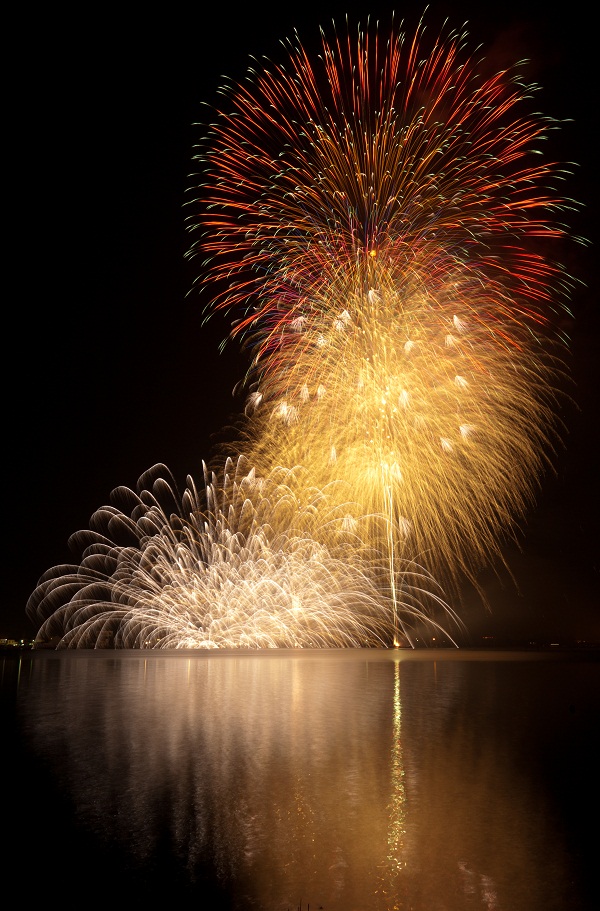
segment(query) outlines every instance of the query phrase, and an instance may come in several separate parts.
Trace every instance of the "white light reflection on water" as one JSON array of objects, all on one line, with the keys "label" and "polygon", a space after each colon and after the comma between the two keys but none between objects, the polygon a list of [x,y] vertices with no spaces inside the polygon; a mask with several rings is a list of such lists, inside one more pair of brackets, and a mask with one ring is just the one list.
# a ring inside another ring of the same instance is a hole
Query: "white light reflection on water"
[{"label": "white light reflection on water", "polygon": [[209,654],[69,653],[34,654],[18,688],[25,738],[74,807],[76,829],[117,850],[122,861],[118,891],[123,896],[170,882],[189,896],[226,895],[222,907],[282,911],[322,907],[326,911],[468,909],[523,911],[578,908],[576,874],[548,779],[540,779],[544,751],[551,739],[549,712],[538,715],[553,678],[574,672],[557,663],[534,661],[472,661],[464,657],[388,651],[342,651]]}]

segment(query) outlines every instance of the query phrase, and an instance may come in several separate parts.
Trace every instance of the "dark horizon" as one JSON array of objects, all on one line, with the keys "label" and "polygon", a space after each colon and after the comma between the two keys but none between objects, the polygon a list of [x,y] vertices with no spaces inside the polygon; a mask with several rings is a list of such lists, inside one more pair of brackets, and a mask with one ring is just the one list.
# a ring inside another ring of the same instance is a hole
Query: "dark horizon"
[{"label": "dark horizon", "polygon": [[[200,266],[183,258],[192,241],[184,226],[193,148],[203,131],[194,124],[206,118],[224,76],[242,80],[251,55],[279,56],[279,42],[297,29],[305,46],[317,45],[319,26],[366,19],[367,8],[335,3],[255,14],[171,7],[153,18],[105,9],[74,24],[53,11],[16,28],[17,89],[11,101],[11,237],[8,260],[14,276],[5,333],[4,386],[8,409],[5,434],[6,540],[3,548],[1,637],[33,638],[37,629],[26,619],[25,604],[43,571],[71,559],[68,536],[87,526],[91,513],[107,502],[116,486],[134,487],[139,476],[156,462],[165,462],[183,489],[187,473],[200,479],[203,460],[211,461],[214,440],[242,406],[231,390],[244,377],[246,356],[233,341],[218,352],[229,325],[220,315],[202,325],[210,289],[189,293]],[[500,583],[487,571],[481,578],[492,612],[467,594],[463,616],[473,640],[487,634],[508,641],[568,639],[600,642],[598,541],[596,529],[599,361],[595,348],[599,333],[594,257],[598,187],[592,125],[595,82],[592,30],[582,3],[561,12],[540,3],[514,2],[489,12],[467,2],[448,6],[448,19],[456,26],[469,19],[472,49],[482,42],[490,57],[508,63],[530,56],[532,78],[540,83],[539,108],[548,116],[573,119],[548,140],[555,156],[578,164],[565,192],[585,205],[580,213],[566,218],[574,235],[585,235],[592,245],[569,244],[565,251],[570,272],[581,282],[573,296],[572,363],[574,404],[560,415],[566,426],[563,446],[523,527],[520,547],[507,546],[506,555],[517,585],[504,572]],[[433,30],[442,25],[444,4],[432,4],[426,18]],[[409,32],[423,7],[405,7]],[[387,6],[379,20],[390,21]]]}]

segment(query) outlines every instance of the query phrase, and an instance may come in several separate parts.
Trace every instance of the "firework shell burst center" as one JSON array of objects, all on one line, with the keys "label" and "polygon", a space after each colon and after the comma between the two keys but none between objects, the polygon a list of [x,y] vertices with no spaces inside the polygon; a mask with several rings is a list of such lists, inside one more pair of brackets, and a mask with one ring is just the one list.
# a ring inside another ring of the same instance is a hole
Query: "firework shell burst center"
[{"label": "firework shell burst center", "polygon": [[[421,22],[412,35],[395,25],[322,34],[321,52],[312,60],[296,38],[285,43],[286,63],[255,65],[241,84],[224,86],[222,106],[196,153],[203,173],[190,202],[189,228],[198,235],[188,255],[202,255],[207,267],[198,280],[211,294],[210,312],[225,310],[251,358],[238,450],[218,477],[206,478],[202,497],[191,482],[172,513],[158,508],[142,477],[131,515],[112,523],[134,529],[134,544],[89,543],[80,569],[50,571],[31,598],[29,611],[42,622],[43,633],[69,645],[97,644],[109,629],[112,641],[131,647],[299,646],[385,644],[400,639],[412,645],[423,623],[439,630],[440,616],[456,628],[461,621],[441,598],[434,577],[455,588],[501,554],[501,544],[526,514],[560,437],[559,404],[567,345],[559,332],[574,282],[556,260],[556,242],[568,234],[560,219],[574,204],[556,191],[565,169],[540,154],[554,120],[529,113],[536,88],[522,81],[520,67],[494,72],[484,58],[470,55],[466,32],[446,30],[430,41]],[[102,597],[88,597],[90,554],[101,561]]]}]

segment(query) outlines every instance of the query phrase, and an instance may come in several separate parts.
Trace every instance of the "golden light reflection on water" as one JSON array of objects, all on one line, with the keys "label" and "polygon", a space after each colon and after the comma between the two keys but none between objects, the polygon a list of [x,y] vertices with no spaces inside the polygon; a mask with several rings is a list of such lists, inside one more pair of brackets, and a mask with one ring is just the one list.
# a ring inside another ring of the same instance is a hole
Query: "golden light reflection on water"
[{"label": "golden light reflection on water", "polygon": [[386,876],[382,878],[381,893],[387,898],[389,909],[400,909],[399,898],[399,879],[407,863],[405,850],[406,844],[406,797],[404,777],[405,773],[402,754],[400,677],[400,661],[394,663],[393,720],[393,734],[390,755],[390,803],[388,808],[389,818],[387,867]]},{"label": "golden light reflection on water", "polygon": [[[493,664],[462,661],[405,660],[402,652],[348,650],[316,653],[234,654],[203,657],[82,653],[36,656],[19,696],[26,701],[27,737],[73,800],[79,823],[102,841],[121,845],[132,871],[159,870],[166,856],[201,893],[209,876],[231,890],[234,908],[285,911],[308,906],[326,911],[429,911],[433,908],[532,911],[562,908],[568,881],[568,857],[544,793],[519,763],[518,749],[528,723],[525,715],[505,712],[503,686],[510,680]],[[543,666],[521,665],[524,674]]]}]

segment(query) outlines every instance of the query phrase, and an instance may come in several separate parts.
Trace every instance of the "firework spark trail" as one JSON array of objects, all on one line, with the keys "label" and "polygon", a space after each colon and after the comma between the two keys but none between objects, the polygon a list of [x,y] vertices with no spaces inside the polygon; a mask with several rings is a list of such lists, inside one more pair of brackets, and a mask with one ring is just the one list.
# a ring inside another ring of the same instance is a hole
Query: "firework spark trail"
[{"label": "firework spark trail", "polygon": [[338,488],[373,520],[374,538],[403,559],[428,559],[431,570],[449,580],[465,573],[473,579],[481,565],[500,553],[500,540],[526,512],[560,435],[554,387],[562,370],[555,323],[573,282],[542,244],[565,235],[558,213],[574,205],[551,188],[563,175],[560,166],[537,155],[553,121],[526,113],[534,88],[521,81],[518,68],[486,76],[487,66],[466,53],[466,34],[451,31],[426,48],[421,25],[411,42],[394,29],[385,43],[377,31],[358,31],[356,38],[324,37],[317,70],[298,41],[287,43],[288,63],[251,70],[245,84],[224,88],[227,101],[198,155],[209,173],[201,191],[209,203],[193,226],[204,232],[190,252],[207,254],[212,277],[223,282],[211,308],[228,310],[234,318],[233,335],[241,335],[252,352],[248,412],[256,412],[245,432],[247,450],[260,471],[276,464],[304,464],[313,485],[323,487],[335,479],[346,483]]},{"label": "firework spark trail", "polygon": [[[140,478],[137,492],[118,487],[113,498],[123,506],[104,506],[92,516],[89,529],[73,536],[83,553],[79,565],[55,567],[43,576],[26,606],[30,617],[41,625],[37,640],[55,642],[57,647],[188,648],[355,647],[389,644],[395,631],[391,603],[383,597],[372,560],[357,560],[361,545],[345,515],[326,506],[323,495],[301,486],[294,472],[282,471],[262,480],[242,460],[226,465],[222,484],[206,473],[204,490],[198,491],[191,477],[181,498],[166,466],[157,465]],[[436,617],[445,612],[448,621],[459,626],[458,620],[435,592],[435,584],[419,566],[406,566],[398,584],[402,608],[399,620],[406,639],[427,627],[436,634],[442,631]],[[336,540],[335,553],[318,543],[311,531],[316,521],[328,524],[330,540]]]}]

